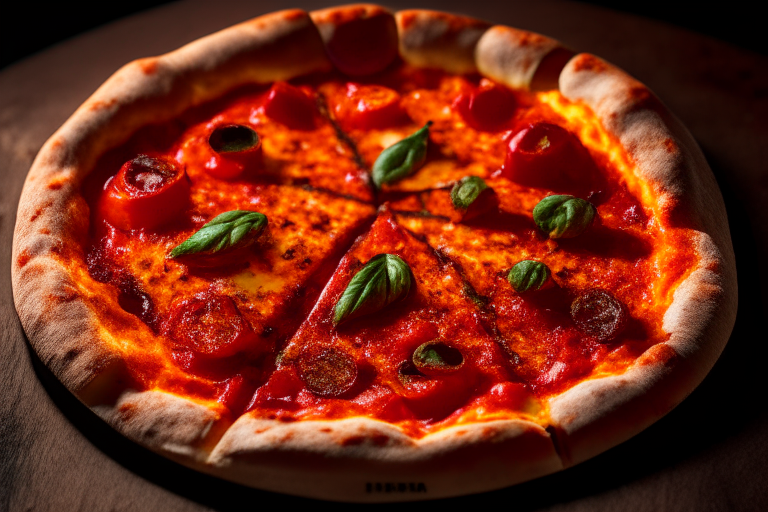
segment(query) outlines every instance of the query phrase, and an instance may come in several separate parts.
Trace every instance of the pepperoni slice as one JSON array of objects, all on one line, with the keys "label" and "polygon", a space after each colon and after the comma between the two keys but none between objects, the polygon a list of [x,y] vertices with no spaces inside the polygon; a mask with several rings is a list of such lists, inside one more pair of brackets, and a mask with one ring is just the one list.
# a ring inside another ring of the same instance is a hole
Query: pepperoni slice
[{"label": "pepperoni slice", "polygon": [[596,179],[596,167],[588,151],[574,134],[564,128],[550,123],[541,122],[527,126],[515,134],[509,141],[504,165],[501,174],[512,181],[526,186],[561,191],[585,190],[591,187]]},{"label": "pepperoni slice", "polygon": [[319,349],[305,349],[297,359],[296,365],[300,376],[307,387],[313,394],[323,397],[337,397],[349,391],[356,382],[358,372],[355,360],[345,352],[333,347],[323,347]]},{"label": "pepperoni slice", "polygon": [[504,130],[508,126],[514,115],[517,106],[517,102],[512,92],[508,88],[484,78],[478,87],[472,91],[461,94],[454,103],[454,108],[459,112],[466,123],[475,130],[492,132]]},{"label": "pepperoni slice", "polygon": [[183,168],[170,159],[140,155],[122,165],[118,173],[105,184],[105,190],[98,207],[101,215],[112,225],[123,230],[155,228],[170,221],[185,209],[188,203],[190,191],[190,182]]},{"label": "pepperoni slice", "polygon": [[208,138],[208,146],[210,150],[210,155],[205,164],[206,171],[213,177],[225,180],[232,180],[240,177],[249,169],[254,169],[260,165],[262,154],[260,137],[252,128],[242,125],[231,124],[216,126],[211,132]]},{"label": "pepperoni slice", "polygon": [[267,94],[264,105],[264,113],[270,118],[285,125],[291,129],[307,131],[312,130],[316,127],[315,118],[317,111],[314,101],[302,90],[285,82],[275,82]]},{"label": "pepperoni slice", "polygon": [[400,94],[394,90],[380,85],[360,85],[349,82],[346,87],[346,97],[334,107],[334,115],[346,129],[360,129],[364,130],[385,128],[399,124],[406,117],[400,105]]},{"label": "pepperoni slice", "polygon": [[168,331],[177,348],[191,351],[199,355],[214,358],[228,357],[246,351],[252,352],[259,348],[259,340],[231,298],[220,294],[203,294],[180,302],[174,305],[169,318]]},{"label": "pepperoni slice", "polygon": [[622,332],[626,325],[629,316],[626,306],[608,291],[601,289],[590,289],[576,298],[571,305],[571,315],[578,329],[584,334],[593,338],[602,343],[609,342]]}]

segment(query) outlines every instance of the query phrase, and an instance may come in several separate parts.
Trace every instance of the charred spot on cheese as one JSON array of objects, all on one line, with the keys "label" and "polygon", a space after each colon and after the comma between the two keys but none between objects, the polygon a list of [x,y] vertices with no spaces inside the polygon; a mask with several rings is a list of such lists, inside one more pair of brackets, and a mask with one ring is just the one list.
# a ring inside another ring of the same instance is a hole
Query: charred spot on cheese
[{"label": "charred spot on cheese", "polygon": [[189,350],[197,354],[214,358],[228,357],[244,351],[252,352],[259,348],[259,339],[230,296],[210,292],[179,301],[172,306],[167,327],[168,335],[178,348]]},{"label": "charred spot on cheese", "polygon": [[580,332],[602,343],[611,341],[623,331],[626,326],[629,315],[626,306],[618,299],[608,291],[595,288],[587,291],[578,296],[571,305],[571,316]]},{"label": "charred spot on cheese", "polygon": [[115,227],[125,230],[144,228],[149,229],[157,227],[174,219],[188,205],[190,190],[190,183],[185,170],[171,159],[144,155],[140,155],[122,165],[116,175],[106,183],[98,208],[104,218]]},{"label": "charred spot on cheese", "polygon": [[412,356],[412,361],[417,370],[425,375],[442,375],[454,372],[460,369],[464,362],[464,358],[461,352],[457,349],[439,340],[434,340],[420,345],[414,352]]},{"label": "charred spot on cheese", "polygon": [[301,379],[313,394],[323,397],[339,397],[351,389],[357,380],[358,370],[355,360],[347,353],[335,347],[323,347],[319,348],[307,347],[297,358],[296,367]]},{"label": "charred spot on cheese", "polygon": [[509,139],[506,156],[501,174],[512,181],[526,186],[561,191],[581,191],[591,189],[597,180],[597,168],[590,154],[575,134],[560,126],[544,122],[529,124]]}]

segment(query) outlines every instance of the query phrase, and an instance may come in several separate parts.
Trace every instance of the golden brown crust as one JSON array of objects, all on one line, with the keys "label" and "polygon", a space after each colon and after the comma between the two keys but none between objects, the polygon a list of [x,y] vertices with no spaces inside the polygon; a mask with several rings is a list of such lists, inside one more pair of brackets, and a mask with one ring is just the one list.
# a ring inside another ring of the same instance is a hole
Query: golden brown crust
[{"label": "golden brown crust", "polygon": [[[557,65],[568,52],[557,41],[541,35],[504,26],[493,26],[485,32],[478,42],[475,51],[475,59],[477,68],[481,74],[516,89],[530,89],[539,66],[551,53],[554,57],[551,62],[555,65],[546,67],[548,73],[559,72]],[[539,80],[544,83],[550,83],[546,76]]]},{"label": "golden brown crust", "polygon": [[656,215],[671,225],[692,228],[699,257],[698,265],[675,291],[673,301],[664,318],[663,329],[671,336],[666,342],[652,347],[623,374],[584,382],[552,399],[550,405],[551,418],[569,453],[565,464],[578,463],[633,436],[664,415],[686,397],[701,381],[715,363],[726,343],[735,320],[737,301],[735,263],[724,204],[715,180],[700,149],[686,129],[646,87],[619,69],[592,55],[580,54],[571,60],[560,75],[560,89],[564,96],[575,101],[582,101],[592,108],[608,131],[619,140],[634,162],[637,176],[653,189],[653,194],[658,200]]},{"label": "golden brown crust", "polygon": [[475,49],[479,40],[491,24],[477,19],[437,11],[423,10],[406,10],[395,13],[398,29],[400,54],[404,61],[418,67],[442,69],[451,73],[461,74],[478,72],[475,62]]},{"label": "golden brown crust", "polygon": [[[272,490],[311,497],[359,502],[429,499],[490,490],[535,478],[561,469],[562,465],[547,432],[540,426],[524,420],[510,420],[455,426],[419,439],[409,437],[393,425],[368,418],[352,418],[335,421],[314,421],[287,423],[244,415],[230,428],[212,453],[210,461],[215,468],[213,473],[235,481]],[[387,492],[386,487],[395,484],[394,492]],[[397,485],[408,486],[398,492]]]},{"label": "golden brown crust", "polygon": [[[657,212],[673,223],[695,228],[701,264],[675,292],[675,299],[663,322],[671,339],[648,350],[624,375],[586,381],[550,401],[550,412],[561,455],[542,426],[520,419],[452,427],[416,440],[392,425],[359,417],[337,421],[284,423],[245,415],[230,427],[216,409],[159,391],[134,392],[113,333],[100,321],[92,306],[95,296],[107,311],[124,317],[108,287],[95,284],[93,290],[79,287],[66,258],[83,259],[88,213],[78,187],[101,154],[122,143],[141,126],[174,118],[185,109],[221,95],[246,82],[269,82],[329,69],[335,53],[325,50],[343,27],[378,19],[385,57],[362,75],[382,69],[396,57],[399,27],[402,58],[417,66],[437,66],[458,73],[476,71],[515,88],[546,88],[570,54],[555,41],[532,33],[499,26],[488,29],[486,23],[432,11],[402,11],[395,16],[379,6],[357,5],[306,13],[295,9],[267,15],[204,38],[167,55],[131,62],[108,80],[43,147],[31,169],[19,205],[13,252],[14,299],[23,325],[35,350],[63,383],[110,424],[133,440],[183,463],[248,485],[320,498],[372,501],[432,498],[493,489],[546,474],[585,459],[624,440],[666,413],[699,383],[719,355],[731,329],[736,310],[735,269],[722,199],[704,158],[690,135],[644,86],[596,57],[579,55],[560,73],[560,89],[567,98],[587,103],[627,149],[638,166],[639,177],[651,185],[660,199]],[[415,492],[377,492],[378,486],[416,484]],[[136,317],[123,319],[138,329],[147,329]],[[360,68],[346,68],[335,59],[342,71],[360,75]]]}]

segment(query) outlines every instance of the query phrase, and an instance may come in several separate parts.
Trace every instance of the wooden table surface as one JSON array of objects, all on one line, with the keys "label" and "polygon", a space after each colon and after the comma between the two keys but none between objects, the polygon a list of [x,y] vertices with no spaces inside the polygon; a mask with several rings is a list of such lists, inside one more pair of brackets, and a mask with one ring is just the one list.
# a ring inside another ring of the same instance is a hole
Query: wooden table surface
[{"label": "wooden table surface", "polygon": [[[709,376],[678,408],[634,439],[568,471],[503,490],[450,500],[463,506],[499,506],[518,511],[768,510],[768,430],[767,337],[765,333],[768,239],[768,58],[665,24],[573,2],[551,1],[531,2],[472,2],[420,1],[417,6],[457,12],[549,35],[577,50],[594,53],[618,65],[648,85],[682,119],[700,143],[721,186],[728,210],[739,274],[739,314],[730,342]],[[282,8],[278,1],[197,1],[189,0],[131,17],[63,43],[0,72],[0,267],[0,381],[0,510],[176,511],[239,510],[314,502],[246,488],[193,472],[161,458],[117,435],[84,407],[50,375],[30,351],[13,306],[10,278],[12,236],[18,199],[27,170],[42,143],[114,70],[132,59],[166,52],[208,33],[246,19]],[[298,1],[295,5],[309,9],[330,5],[326,2]],[[400,1],[386,3],[396,9],[415,5]]]}]

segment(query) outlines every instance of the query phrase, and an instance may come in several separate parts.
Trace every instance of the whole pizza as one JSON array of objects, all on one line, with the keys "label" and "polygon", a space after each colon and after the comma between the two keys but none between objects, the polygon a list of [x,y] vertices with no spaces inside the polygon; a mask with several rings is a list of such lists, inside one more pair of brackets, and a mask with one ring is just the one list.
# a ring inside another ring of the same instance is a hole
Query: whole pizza
[{"label": "whole pizza", "polygon": [[575,53],[546,37],[457,15],[425,10],[391,11],[362,3],[316,11],[287,10],[263,16],[203,38],[167,55],[132,62],[111,76],[44,145],[30,170],[18,208],[12,272],[16,307],[33,349],[68,389],[116,430],[151,450],[201,471],[257,488],[326,499],[365,501],[429,499],[501,488],[569,467],[624,441],[663,416],[695,388],[713,365],[728,339],[736,313],[736,274],[725,209],[712,173],[691,135],[645,86],[597,56]]}]

